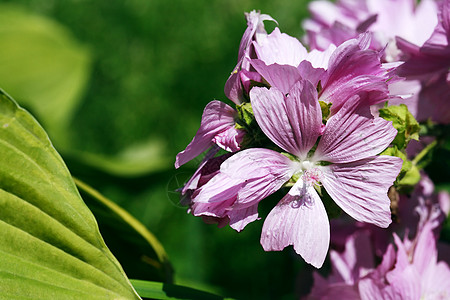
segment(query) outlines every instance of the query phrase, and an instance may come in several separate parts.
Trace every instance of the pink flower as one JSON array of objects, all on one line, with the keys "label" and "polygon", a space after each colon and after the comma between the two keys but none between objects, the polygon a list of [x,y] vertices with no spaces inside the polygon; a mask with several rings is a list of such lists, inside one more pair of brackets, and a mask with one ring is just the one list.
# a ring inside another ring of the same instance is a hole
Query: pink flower
[{"label": "pink flower", "polygon": [[[399,204],[400,218],[405,218],[407,228],[403,242],[393,230],[385,231],[385,235],[394,236],[395,245],[389,244],[382,253],[383,258],[380,264],[375,268],[376,255],[373,251],[376,241],[373,237],[380,234],[369,227],[355,226],[355,230],[350,233],[345,240],[343,251],[339,252],[335,250],[330,250],[332,272],[326,279],[315,272],[314,277],[314,285],[308,299],[326,299],[337,292],[341,293],[347,299],[445,299],[450,296],[450,269],[444,261],[438,261],[436,228],[442,224],[444,215],[448,214],[448,205],[450,200],[448,194],[433,194],[434,188],[431,182],[425,175],[422,180],[413,193],[413,197]],[[408,239],[408,229],[413,229],[412,237]],[[412,215],[416,215],[420,220],[412,219]],[[398,225],[395,229],[399,229]]]},{"label": "pink flower", "polygon": [[307,32],[306,39],[312,49],[324,50],[331,44],[339,45],[363,32],[369,32],[373,37],[369,48],[383,52],[383,61],[392,62],[402,61],[406,62],[398,68],[398,76],[405,77],[406,81],[393,83],[390,87],[391,94],[404,95],[389,103],[395,105],[402,103],[406,104],[418,121],[425,121],[429,119],[438,123],[446,124],[450,123],[450,92],[450,77],[448,72],[450,65],[450,49],[448,39],[450,35],[450,0],[444,0],[440,1],[426,0],[418,2],[414,0],[340,0],[335,4],[328,1],[315,1],[310,3],[311,19],[304,22],[304,26]]},{"label": "pink flower", "polygon": [[316,272],[313,273],[314,283],[313,287],[307,298],[308,300],[317,299],[336,299],[336,295],[340,295],[340,299],[360,299],[358,288],[359,281],[375,269],[375,258],[370,238],[366,230],[361,230],[348,237],[345,243],[345,247],[343,252],[339,252],[335,250],[330,250],[330,257],[332,265],[332,270],[330,275],[326,278],[324,278]]},{"label": "pink flower", "polygon": [[[316,88],[309,81],[299,80],[290,90],[287,95],[274,87],[270,89],[255,87],[250,91],[250,97],[255,117],[261,129],[286,155],[273,150],[253,148],[238,152],[222,163],[219,174],[202,187],[197,195],[193,198],[193,202],[214,205],[225,200],[228,213],[236,211],[237,216],[243,221],[239,224],[239,229],[256,219],[258,202],[282,187],[288,180],[292,180],[293,185],[288,193],[269,214],[265,220],[262,232],[261,243],[265,250],[281,250],[290,244],[309,263],[317,267],[321,266],[328,251],[329,237],[329,222],[324,206],[316,190],[321,184],[341,208],[355,219],[385,227],[391,223],[387,190],[393,182],[400,170],[402,162],[398,157],[374,156],[386,148],[396,135],[396,131],[389,122],[379,118],[373,118],[367,105],[362,105],[358,95],[348,99],[339,111],[329,119],[325,127],[322,126],[322,115]],[[318,141],[317,148],[312,150]]]},{"label": "pink flower", "polygon": [[401,38],[397,38],[397,44],[403,55],[403,59],[407,61],[399,68],[398,73],[410,80],[419,80],[422,84],[422,90],[418,96],[417,119],[420,121],[424,121],[430,118],[435,122],[445,124],[450,124],[450,92],[450,0],[443,0],[439,6],[439,21],[430,37],[422,46],[413,44],[408,41]]},{"label": "pink flower", "polygon": [[450,295],[450,267],[444,262],[437,260],[436,240],[432,232],[431,224],[427,223],[414,239],[409,241],[406,237],[402,242],[395,233],[394,236],[397,251],[391,243],[387,249],[380,264],[374,269],[375,258],[371,250],[371,244],[367,232],[361,231],[356,233],[349,237],[342,253],[332,250],[330,254],[332,265],[332,273],[326,279],[315,272],[314,277],[314,286],[307,299],[332,299],[339,293],[340,297],[344,299],[380,300],[389,299],[447,299]]},{"label": "pink flower", "polygon": [[445,299],[450,296],[450,268],[446,263],[437,261],[436,239],[433,234],[431,224],[427,223],[412,242],[406,238],[402,241],[394,234],[395,243],[397,247],[397,254],[391,244],[388,249],[380,265],[370,274],[359,282],[359,291],[362,299]]},{"label": "pink flower", "polygon": [[246,132],[235,128],[235,119],[236,111],[225,103],[215,100],[207,105],[204,110],[200,127],[195,136],[188,146],[176,156],[175,168],[177,168],[196,157],[216,144],[223,149],[230,152],[234,152],[240,150],[240,143],[245,133]]},{"label": "pink flower", "polygon": [[301,43],[296,39],[285,34],[281,34],[277,28],[261,42],[253,44],[258,58],[250,61],[255,70],[271,85],[284,93],[288,93],[291,87],[300,79],[306,79],[319,88],[319,100],[328,103],[332,103],[331,110],[332,115],[339,110],[347,99],[349,94],[362,96],[369,106],[393,99],[389,92],[389,85],[399,80],[392,73],[396,66],[382,64],[380,60],[380,53],[368,48],[371,40],[369,34],[360,34],[357,39],[352,39],[345,42],[337,48],[332,45],[325,52],[314,50],[308,53]]},{"label": "pink flower", "polygon": [[348,0],[339,0],[335,4],[329,1],[314,1],[310,3],[309,8],[312,18],[302,23],[307,33],[306,38],[308,44],[314,49],[325,49],[331,44],[339,45],[348,39],[353,38],[366,31],[373,33],[373,39],[371,45],[372,49],[381,50],[387,46],[385,53],[385,61],[397,61],[400,53],[395,43],[395,37],[400,37],[420,47],[430,36],[437,23],[437,4],[431,0],[425,0],[416,5],[416,0],[364,0],[360,1]]}]

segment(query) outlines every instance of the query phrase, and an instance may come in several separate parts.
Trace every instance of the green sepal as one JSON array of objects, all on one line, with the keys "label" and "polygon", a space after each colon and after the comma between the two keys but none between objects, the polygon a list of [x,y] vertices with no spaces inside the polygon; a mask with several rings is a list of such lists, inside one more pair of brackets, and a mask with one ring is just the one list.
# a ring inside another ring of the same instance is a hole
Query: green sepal
[{"label": "green sepal", "polygon": [[247,131],[241,144],[241,149],[256,147],[268,148],[275,150],[279,150],[277,146],[263,133],[256,121],[251,104],[252,103],[247,102],[236,106],[237,113],[237,117],[235,120],[235,128]]},{"label": "green sepal", "polygon": [[332,103],[327,103],[323,101],[319,101],[320,107],[321,107],[322,115],[322,120],[323,124],[324,122],[325,124],[329,117],[330,116]]},{"label": "green sepal", "polygon": [[236,108],[239,118],[236,122],[236,128],[239,129],[247,130],[252,127],[255,123],[256,122],[251,104],[251,103],[247,102],[240,105],[237,105]]},{"label": "green sepal", "polygon": [[395,186],[400,187],[413,186],[419,182],[421,177],[419,169],[416,164],[409,160],[404,153],[400,151],[396,146],[385,149],[380,155],[386,155],[393,156],[401,158],[403,162],[401,170],[394,184]]},{"label": "green sepal", "polygon": [[392,121],[393,126],[398,132],[395,138],[392,143],[394,145],[399,149],[405,149],[410,140],[419,140],[420,125],[409,111],[406,105],[402,104],[396,106],[389,106],[385,108],[379,109],[379,116],[388,121]]}]

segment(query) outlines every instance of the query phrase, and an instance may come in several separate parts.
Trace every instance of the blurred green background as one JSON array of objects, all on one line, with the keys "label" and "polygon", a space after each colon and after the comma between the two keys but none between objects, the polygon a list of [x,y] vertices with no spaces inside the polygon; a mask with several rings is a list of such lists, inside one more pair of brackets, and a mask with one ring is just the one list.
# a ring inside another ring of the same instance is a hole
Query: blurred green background
[{"label": "blurred green background", "polygon": [[[240,234],[227,227],[220,229],[186,213],[186,208],[179,205],[179,196],[175,191],[194,172],[198,159],[176,171],[173,166],[175,155],[189,143],[199,126],[203,107],[213,99],[226,100],[223,90],[225,82],[236,63],[239,43],[246,26],[244,13],[255,9],[270,15],[277,20],[282,31],[300,38],[301,32],[300,21],[307,16],[307,1],[262,1],[240,0],[196,1],[130,0],[126,1],[52,0],[31,0],[27,1],[0,1],[0,86],[36,117],[48,132],[56,148],[62,155],[73,175],[87,183],[127,210],[156,235],[166,249],[174,269],[174,282],[241,299],[295,299],[303,287],[310,285],[309,268],[290,248],[282,252],[265,253],[259,243],[262,221],[253,222]],[[121,261],[130,278],[159,280],[139,271],[138,267]],[[264,217],[282,195],[277,194],[260,205],[260,217]],[[112,250],[119,257],[134,253],[128,244],[118,244]],[[272,29],[274,25],[266,21],[267,28]]]},{"label": "blurred green background", "polygon": [[[33,114],[43,125],[74,176],[82,180],[125,209],[144,224],[160,241],[168,254],[174,270],[173,282],[239,299],[295,299],[306,293],[311,285],[311,268],[289,248],[281,252],[264,252],[259,243],[262,221],[252,222],[240,234],[228,227],[220,229],[188,214],[180,203],[177,191],[195,170],[198,159],[177,170],[173,166],[176,154],[185,148],[199,127],[203,109],[209,101],[216,99],[231,103],[224,95],[223,87],[236,62],[240,39],[246,27],[244,13],[255,9],[270,15],[278,21],[281,31],[297,37],[303,35],[300,24],[307,14],[307,0],[260,0],[174,1],[152,0],[105,1],[79,0],[42,0],[10,1],[0,0],[0,86]],[[151,254],[151,249],[113,217],[107,209],[89,200],[89,196],[82,195],[96,216],[106,242],[132,279],[159,280],[171,281],[170,276],[150,271],[142,253]],[[450,146],[448,137],[445,145],[436,151],[427,171],[440,187],[449,190],[450,166]],[[262,220],[283,194],[283,190],[260,204],[259,212]],[[448,241],[450,236],[450,220],[441,235]],[[269,32],[274,26],[272,22],[265,22]]]}]

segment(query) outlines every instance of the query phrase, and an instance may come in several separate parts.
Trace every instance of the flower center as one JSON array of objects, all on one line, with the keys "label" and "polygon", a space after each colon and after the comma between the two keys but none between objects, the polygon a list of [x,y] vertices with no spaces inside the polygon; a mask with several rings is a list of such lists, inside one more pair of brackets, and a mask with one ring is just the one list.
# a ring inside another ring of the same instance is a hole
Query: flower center
[{"label": "flower center", "polygon": [[306,170],[303,172],[302,179],[305,183],[312,185],[315,185],[319,183],[322,175],[322,171],[319,168],[315,167],[314,168]]},{"label": "flower center", "polygon": [[297,167],[297,171],[294,176],[297,180],[300,179],[307,185],[309,186],[320,185],[321,177],[322,179],[323,172],[318,168],[316,163],[306,160],[298,163]]}]

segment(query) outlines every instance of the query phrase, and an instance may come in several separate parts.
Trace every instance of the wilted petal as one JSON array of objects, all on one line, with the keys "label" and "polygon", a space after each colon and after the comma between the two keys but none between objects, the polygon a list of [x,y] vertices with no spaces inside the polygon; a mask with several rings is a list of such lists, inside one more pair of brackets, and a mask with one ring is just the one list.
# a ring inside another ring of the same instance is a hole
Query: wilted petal
[{"label": "wilted petal", "polygon": [[446,52],[449,53],[450,39],[450,2],[445,0],[440,2],[439,7],[438,18],[439,20],[435,28],[433,33],[423,46],[421,51],[428,54],[436,54],[438,55]]},{"label": "wilted petal", "polygon": [[240,73],[241,69],[248,71],[249,64],[248,63],[248,59],[250,46],[253,40],[261,37],[267,35],[266,31],[265,31],[263,22],[267,20],[274,21],[276,24],[276,21],[268,15],[262,14],[252,10],[250,13],[246,13],[247,24],[247,28],[242,37],[240,44],[238,56],[238,62],[236,66],[227,81],[224,90],[226,96],[236,104],[240,104],[243,99],[243,93]]},{"label": "wilted petal", "polygon": [[213,145],[213,138],[218,134],[234,126],[234,120],[235,110],[228,105],[220,101],[214,100],[207,104],[204,110],[200,127],[193,139],[187,147],[177,155],[175,165],[176,168],[184,164],[199,155]]},{"label": "wilted petal", "polygon": [[373,224],[385,228],[391,223],[390,200],[387,195],[388,188],[392,185],[397,176],[400,171],[402,165],[402,161],[399,157],[383,156],[378,156],[363,160],[344,164],[333,164],[325,167],[321,167],[323,174],[322,183],[328,193],[332,198],[345,212],[356,220]]},{"label": "wilted petal", "polygon": [[264,21],[269,20],[278,23],[270,16],[265,14],[261,14],[254,10],[249,13],[245,13],[247,21],[247,28],[243,35],[241,40],[239,49],[238,60],[240,60],[245,54],[251,43],[255,37],[255,35],[267,35],[266,31],[264,27]]},{"label": "wilted petal", "polygon": [[252,83],[255,82],[262,82],[263,80],[261,76],[261,75],[256,72],[252,71],[242,70],[241,71],[239,74],[242,85],[246,94],[248,94],[252,86]]},{"label": "wilted petal", "polygon": [[381,118],[375,118],[371,115],[369,107],[358,103],[359,98],[355,96],[348,101],[340,111],[329,119],[314,155],[315,160],[319,160],[337,163],[343,163],[355,161],[379,154],[388,147],[391,141],[395,138],[397,131],[392,125],[392,123]]},{"label": "wilted petal", "polygon": [[330,235],[330,231],[328,217],[322,202],[316,191],[312,187],[308,187],[302,196],[288,194],[274,207],[265,220],[262,231],[261,244],[265,251],[279,251],[292,244],[296,252],[303,257],[306,262],[311,264],[317,268],[321,267],[324,261],[328,251]]},{"label": "wilted petal", "polygon": [[286,98],[276,87],[269,90],[265,88],[253,88],[250,93],[250,97],[255,117],[263,132],[276,144],[288,152],[295,155],[300,158],[305,158],[310,149],[313,147],[318,137],[321,133],[322,118],[320,106],[317,100],[317,92],[310,82],[302,80],[294,85]]},{"label": "wilted petal", "polygon": [[235,126],[230,126],[224,131],[216,135],[213,139],[213,143],[217,144],[219,147],[229,152],[236,152],[241,149],[240,148],[240,144],[242,141],[245,134],[245,131],[238,129],[235,128]]}]

